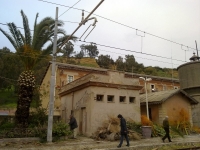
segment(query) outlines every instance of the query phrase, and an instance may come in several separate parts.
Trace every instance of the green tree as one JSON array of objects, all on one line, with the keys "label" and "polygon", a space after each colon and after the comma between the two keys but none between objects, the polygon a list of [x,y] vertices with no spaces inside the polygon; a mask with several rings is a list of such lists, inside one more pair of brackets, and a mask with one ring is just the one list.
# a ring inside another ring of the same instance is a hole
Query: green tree
[{"label": "green tree", "polygon": [[[0,76],[3,78],[0,78],[0,88],[3,89],[8,88],[6,87],[16,86],[16,82],[14,80],[17,80],[21,71],[22,71],[22,67],[23,65],[19,58],[19,56],[9,50],[9,49],[5,47],[2,49],[0,49]],[[10,80],[11,78],[12,80]],[[15,88],[16,90],[16,87]]]},{"label": "green tree", "polygon": [[85,51],[85,54],[88,53],[89,57],[94,58],[98,56],[99,52],[96,45],[91,45],[93,44],[87,45],[82,44],[80,47],[82,51]]},{"label": "green tree", "polygon": [[74,56],[79,59],[83,58],[85,54],[83,50],[82,50],[77,54]]},{"label": "green tree", "polygon": [[61,51],[63,54],[63,56],[66,56],[67,58],[71,57],[72,54],[75,54],[74,50],[74,46],[72,42],[70,41],[68,41],[66,45],[65,43],[65,45]]},{"label": "green tree", "polygon": [[114,64],[114,63],[113,59],[109,56],[111,55],[100,55],[99,57],[98,55],[97,63],[100,67],[108,69],[112,67],[110,66]]},{"label": "green tree", "polygon": [[125,55],[125,67],[127,72],[132,72],[133,71],[134,72],[136,68],[136,64],[137,64],[133,55]]},{"label": "green tree", "polygon": [[[7,24],[8,28],[11,33],[11,35],[7,33],[2,29],[0,27],[0,30],[8,39],[11,43],[12,44],[24,65],[24,70],[20,75],[18,79],[19,91],[17,105],[17,109],[15,115],[16,122],[18,126],[24,128],[28,126],[29,112],[31,101],[32,101],[33,93],[35,86],[35,77],[33,73],[33,70],[37,63],[52,53],[53,46],[52,39],[54,35],[55,24],[55,20],[50,17],[47,17],[43,19],[38,23],[37,24],[38,14],[37,12],[34,25],[33,35],[31,32],[29,25],[27,16],[26,16],[22,10],[21,9],[21,14],[23,22],[24,34],[24,36],[21,32],[13,22]],[[58,21],[58,34],[62,34],[64,36],[57,40],[58,45],[60,45],[63,41],[67,39],[68,37],[69,36],[65,35],[65,31],[61,28],[59,28],[63,25],[63,21]],[[45,44],[49,44],[46,48]],[[73,40],[76,37],[72,37]]]},{"label": "green tree", "polygon": [[115,60],[116,65],[116,69],[119,71],[124,71],[125,67],[125,65],[123,61],[123,59],[120,55],[116,61]]},{"label": "green tree", "polygon": [[155,75],[156,77],[157,73],[157,72],[155,68],[150,66],[148,67],[146,67],[144,71],[146,73],[144,74],[151,75]]}]

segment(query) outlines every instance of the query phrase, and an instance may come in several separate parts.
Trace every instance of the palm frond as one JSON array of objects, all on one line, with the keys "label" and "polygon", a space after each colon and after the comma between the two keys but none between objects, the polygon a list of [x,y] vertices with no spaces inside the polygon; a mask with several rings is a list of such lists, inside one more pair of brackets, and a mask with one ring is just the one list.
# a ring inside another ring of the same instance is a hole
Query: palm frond
[{"label": "palm frond", "polygon": [[26,15],[24,13],[22,9],[21,11],[22,18],[23,20],[23,24],[25,36],[25,40],[27,45],[31,45],[32,37],[31,36],[31,32],[29,26],[28,20]]},{"label": "palm frond", "polygon": [[20,30],[18,30],[16,25],[13,23],[9,23],[7,24],[9,28],[9,29],[17,44],[17,45],[19,49],[22,45],[23,47],[23,43],[24,44],[22,39],[21,38],[20,34],[21,34]]},{"label": "palm frond", "polygon": [[0,30],[7,38],[11,43],[16,50],[18,48],[16,43],[14,39],[12,38],[14,37],[12,37],[8,34],[2,29],[0,27]]},{"label": "palm frond", "polygon": [[37,28],[36,30],[37,24],[37,19],[39,15],[39,13],[37,13],[35,18],[34,29],[33,37],[32,46],[35,45],[36,40],[37,38],[36,33],[37,35]]},{"label": "palm frond", "polygon": [[23,33],[22,35],[19,29],[18,32],[24,44],[25,42],[25,36],[24,38]]},{"label": "palm frond", "polygon": [[49,22],[54,23],[54,21],[50,19],[53,19],[49,17],[47,17],[45,18],[38,24],[37,24],[35,28],[34,41],[33,45],[32,45],[34,49],[36,49],[40,50],[45,43],[44,42],[49,40],[45,38],[48,38],[47,34],[50,34],[47,32],[52,32],[50,31],[49,30]]}]

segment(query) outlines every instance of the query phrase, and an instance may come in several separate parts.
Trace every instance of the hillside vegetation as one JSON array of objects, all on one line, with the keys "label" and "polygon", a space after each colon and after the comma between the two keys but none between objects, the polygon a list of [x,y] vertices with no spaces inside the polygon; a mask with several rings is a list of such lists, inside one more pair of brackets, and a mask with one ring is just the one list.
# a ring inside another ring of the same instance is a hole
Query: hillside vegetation
[{"label": "hillside vegetation", "polygon": [[[172,78],[178,78],[178,73],[176,69],[164,68],[148,66],[146,67],[141,63],[136,62],[134,56],[132,55],[127,55],[123,59],[120,55],[118,59],[114,61],[109,55],[100,55],[97,57],[89,56],[81,53],[81,55],[76,56],[67,56],[65,55],[61,56],[57,56],[56,61],[58,62],[78,65],[85,66],[89,67],[102,68],[121,71],[127,72],[131,72],[141,74],[151,75],[156,76]],[[17,86],[17,81],[20,74],[23,70],[23,63],[19,60],[19,55],[15,53],[10,51],[9,49],[4,47],[3,49],[0,49],[0,105],[3,106],[14,107],[16,106],[17,98],[18,87]],[[36,81],[37,86],[39,86],[42,79],[48,66],[50,61],[52,60],[52,56],[49,55],[49,56],[43,59],[34,69]]]}]

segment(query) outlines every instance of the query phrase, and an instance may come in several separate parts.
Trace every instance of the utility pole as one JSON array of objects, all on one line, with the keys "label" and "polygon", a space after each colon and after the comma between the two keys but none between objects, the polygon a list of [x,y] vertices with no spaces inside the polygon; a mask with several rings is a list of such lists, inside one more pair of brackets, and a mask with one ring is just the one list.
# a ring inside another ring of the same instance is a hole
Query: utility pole
[{"label": "utility pole", "polygon": [[57,32],[58,16],[58,7],[56,7],[55,25],[54,36],[53,50],[52,67],[51,75],[50,86],[50,93],[49,110],[48,121],[47,138],[47,142],[52,142],[52,133],[53,123],[54,107],[54,98],[55,94],[54,96],[55,90],[55,74],[56,60],[56,56],[57,40]]},{"label": "utility pole", "polygon": [[[58,15],[58,7],[56,7],[55,25],[54,36],[53,54],[52,63],[51,79],[50,84],[50,92],[49,109],[48,123],[47,136],[47,142],[52,142],[52,134],[53,122],[54,108],[55,84],[56,81],[55,76],[56,61],[57,47],[57,31]],[[61,49],[63,47],[65,43],[67,43],[78,29],[89,20],[91,19],[89,18],[92,14],[101,4],[104,0],[101,0],[99,3],[88,15],[79,25],[74,31],[63,43],[58,49]]]}]

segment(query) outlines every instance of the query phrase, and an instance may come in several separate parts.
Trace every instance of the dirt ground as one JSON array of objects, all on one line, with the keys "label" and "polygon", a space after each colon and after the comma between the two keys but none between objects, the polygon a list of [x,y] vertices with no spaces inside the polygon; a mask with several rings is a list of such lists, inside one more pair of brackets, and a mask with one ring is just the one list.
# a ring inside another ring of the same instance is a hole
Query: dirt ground
[{"label": "dirt ground", "polygon": [[109,148],[116,147],[117,142],[102,141],[98,141],[85,137],[79,137],[76,139],[67,139],[63,141],[56,142],[50,143],[41,143],[37,141],[15,141],[1,142],[0,145],[0,150],[87,150],[92,149]]},{"label": "dirt ground", "polygon": [[[117,146],[119,143],[119,141],[112,141],[114,142],[106,141],[98,141],[90,138],[84,137],[77,137],[77,139],[67,139],[63,141],[56,142],[50,143],[41,143],[35,140],[36,141],[25,140],[21,140],[5,141],[5,139],[0,139],[0,150],[114,150],[118,149]],[[129,148],[125,146],[126,142],[124,140],[123,146],[119,149],[144,150],[173,150],[182,149],[182,150],[189,147],[195,147],[200,150],[200,148],[196,147],[200,147],[200,136],[198,135],[196,136],[190,136],[183,138],[174,138],[172,143],[167,142],[163,143],[160,137],[154,138],[137,140],[133,141],[129,141],[131,146]]]}]

